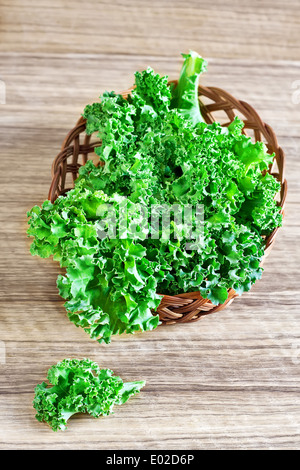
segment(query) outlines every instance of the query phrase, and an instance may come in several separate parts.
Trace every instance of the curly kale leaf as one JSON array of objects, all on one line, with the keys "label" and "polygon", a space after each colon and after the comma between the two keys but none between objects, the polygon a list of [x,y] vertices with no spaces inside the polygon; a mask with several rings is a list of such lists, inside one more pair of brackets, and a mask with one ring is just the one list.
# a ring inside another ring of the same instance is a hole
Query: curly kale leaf
[{"label": "curly kale leaf", "polygon": [[138,393],[145,384],[145,381],[140,381],[124,383],[120,377],[113,375],[113,371],[106,369],[100,369],[97,363],[96,363],[87,358],[81,360],[77,359],[65,359],[50,368],[47,375],[49,383],[43,382],[35,387],[35,394],[33,402],[33,406],[36,411],[36,419],[41,422],[45,422],[51,427],[53,431],[66,430],[69,418],[77,413],[87,413],[96,419],[100,416],[106,416],[112,413],[115,405],[120,405],[124,403],[131,397]]},{"label": "curly kale leaf", "polygon": [[[75,189],[67,193],[66,197],[59,197],[54,204],[44,203],[41,209],[35,206],[31,212],[29,234],[37,234],[31,246],[31,253],[46,257],[52,256],[61,266],[66,268],[66,274],[58,276],[57,284],[60,294],[66,301],[65,305],[69,318],[76,326],[81,326],[92,338],[109,343],[112,335],[154,329],[159,323],[159,316],[153,316],[152,312],[160,303],[161,297],[156,294],[157,280],[154,274],[157,269],[157,261],[146,258],[146,249],[140,244],[146,236],[141,232],[139,241],[130,237],[130,230],[136,228],[130,226],[130,219],[126,220],[128,227],[128,237],[125,239],[105,237],[101,238],[101,233],[109,224],[109,210],[113,208],[117,217],[122,198],[108,196],[102,191],[92,191],[85,188],[83,184],[78,184]],[[136,205],[131,203],[131,212],[135,214]],[[105,220],[106,225],[100,225],[101,220]]]}]

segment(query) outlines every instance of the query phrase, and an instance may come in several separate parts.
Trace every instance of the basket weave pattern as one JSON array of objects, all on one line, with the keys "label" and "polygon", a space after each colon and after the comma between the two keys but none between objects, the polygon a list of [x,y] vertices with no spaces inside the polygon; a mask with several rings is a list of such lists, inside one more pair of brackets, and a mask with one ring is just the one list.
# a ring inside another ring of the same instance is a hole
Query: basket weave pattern
[{"label": "basket weave pattern", "polygon": [[[285,156],[283,150],[278,144],[275,133],[269,125],[263,122],[258,114],[248,103],[238,100],[220,88],[199,86],[198,91],[203,119],[209,124],[215,121],[221,122],[223,126],[228,126],[234,119],[237,114],[244,122],[244,133],[251,136],[254,141],[264,141],[270,153],[276,153],[273,163],[268,170],[281,184],[281,189],[278,195],[278,203],[283,213],[287,190],[287,183],[284,176]],[[72,188],[77,177],[79,168],[86,163],[88,159],[94,157],[94,148],[102,143],[98,140],[92,142],[92,136],[85,133],[85,120],[81,117],[74,128],[68,133],[62,145],[61,150],[54,160],[52,167],[52,181],[48,195],[48,199],[52,202],[59,196],[65,193]],[[215,305],[209,300],[202,297],[199,292],[192,292],[175,295],[162,295],[162,300],[156,312],[159,316],[162,324],[166,324],[197,321],[203,316],[222,310],[233,301],[237,295],[233,289],[229,289],[226,303]],[[277,227],[265,241],[265,246],[263,262],[272,248],[278,231]],[[126,98],[132,89],[121,94]],[[209,104],[204,104],[207,100]]]}]

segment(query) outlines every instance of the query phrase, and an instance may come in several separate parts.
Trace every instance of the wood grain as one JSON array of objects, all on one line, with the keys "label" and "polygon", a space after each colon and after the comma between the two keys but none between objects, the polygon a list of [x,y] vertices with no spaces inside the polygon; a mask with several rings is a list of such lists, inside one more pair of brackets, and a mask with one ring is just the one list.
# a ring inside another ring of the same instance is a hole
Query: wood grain
[{"label": "wood grain", "polygon": [[[299,31],[299,3],[274,1],[184,2],[174,1],[82,2],[57,0],[50,2],[1,1],[0,48],[0,78],[6,83],[6,105],[0,105],[1,179],[0,238],[1,242],[0,287],[0,449],[295,449],[299,449],[300,437],[299,371],[300,367],[299,287],[300,105],[296,86],[300,78]],[[105,90],[123,90],[132,84],[134,72],[150,65],[161,73],[176,79],[180,66],[180,53],[193,48],[209,59],[208,71],[203,77],[203,84],[219,86],[251,104],[275,131],[287,158],[286,176],[289,187],[284,225],[266,262],[264,276],[254,287],[225,310],[205,318],[196,324],[161,327],[154,331],[136,335],[115,337],[110,345],[99,345],[68,320],[56,287],[56,279],[59,269],[55,262],[30,256],[26,229],[26,211],[46,198],[51,178],[51,164],[68,130],[73,127],[86,104],[93,101]],[[53,433],[48,426],[35,421],[32,403],[34,386],[45,379],[48,367],[66,357],[90,357],[104,367],[109,367],[126,380],[146,379],[147,384],[142,393],[117,409],[112,416],[96,419],[83,415],[74,417],[65,433]]]},{"label": "wood grain", "polygon": [[171,57],[188,48],[200,48],[204,56],[244,57],[248,56],[258,59],[299,59],[299,2],[295,0],[252,1],[242,0],[231,0],[227,2],[220,0],[211,1],[153,0],[149,2],[145,0],[90,0],[86,2],[75,0],[68,2],[58,0],[33,2],[21,0],[2,0],[1,50],[24,52],[94,53],[137,55],[160,55],[166,57]]}]

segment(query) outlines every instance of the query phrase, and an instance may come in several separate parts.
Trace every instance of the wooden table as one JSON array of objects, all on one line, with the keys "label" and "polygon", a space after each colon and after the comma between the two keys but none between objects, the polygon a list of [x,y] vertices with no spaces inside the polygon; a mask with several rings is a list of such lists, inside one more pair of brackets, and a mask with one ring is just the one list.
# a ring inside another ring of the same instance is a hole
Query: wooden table
[{"label": "wooden table", "polygon": [[[6,86],[6,104],[0,104],[1,180],[1,226],[0,441],[0,449],[257,449],[299,449],[300,426],[299,374],[300,364],[299,218],[300,134],[300,56],[299,1],[204,1],[152,0],[65,2],[61,0],[31,2],[27,0],[2,0],[0,32],[0,85]],[[74,125],[85,104],[96,100],[103,90],[124,90],[133,83],[133,72],[151,66],[160,73],[177,78],[181,63],[180,53],[193,49],[208,59],[208,70],[202,80],[202,84],[219,86],[253,105],[265,121],[272,126],[287,157],[286,175],[289,187],[284,226],[266,263],[263,277],[250,292],[235,300],[231,306],[194,324],[160,327],[154,331],[136,335],[115,337],[110,345],[100,345],[69,321],[56,288],[57,263],[30,256],[26,229],[26,211],[46,198],[50,182],[50,166],[68,130]],[[96,419],[81,414],[73,418],[67,431],[54,433],[47,425],[37,422],[32,404],[34,387],[45,379],[48,368],[65,357],[90,357],[102,366],[111,368],[126,381],[145,379],[147,384],[143,391],[108,417]]]}]

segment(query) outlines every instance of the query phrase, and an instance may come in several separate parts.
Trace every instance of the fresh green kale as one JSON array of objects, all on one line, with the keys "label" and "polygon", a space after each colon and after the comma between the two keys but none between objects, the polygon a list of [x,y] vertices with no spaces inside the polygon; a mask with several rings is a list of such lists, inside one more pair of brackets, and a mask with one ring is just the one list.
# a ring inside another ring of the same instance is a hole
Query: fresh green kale
[{"label": "fresh green kale", "polygon": [[189,120],[192,125],[195,125],[200,122],[204,122],[199,106],[198,89],[200,74],[206,71],[207,66],[207,62],[195,52],[192,51],[188,54],[183,54],[184,61],[181,72],[179,77],[178,84],[174,90],[171,103],[172,107],[177,109],[185,118]]},{"label": "fresh green kale", "polygon": [[96,418],[102,415],[106,416],[113,413],[114,405],[120,405],[124,403],[132,396],[138,393],[146,383],[142,381],[124,383],[120,377],[113,375],[113,371],[106,369],[100,369],[98,364],[86,358],[82,360],[74,359],[65,359],[53,366],[48,371],[47,377],[49,384],[43,382],[35,387],[35,396],[33,401],[33,405],[36,411],[36,417],[38,421],[45,422],[51,427],[53,431],[64,430],[67,428],[67,423],[70,417],[77,413],[87,413]]},{"label": "fresh green kale", "polygon": [[[261,260],[264,252],[264,238],[283,222],[275,197],[280,189],[280,183],[267,171],[273,158],[262,141],[254,143],[242,132],[243,122],[237,118],[225,129],[220,123],[207,124],[202,120],[197,91],[199,76],[206,68],[206,62],[195,53],[186,54],[177,87],[168,86],[168,78],[156,74],[150,67],[135,74],[135,86],[128,100],[113,92],[105,92],[99,102],[86,106],[83,114],[86,119],[86,133],[96,134],[103,143],[94,149],[103,165],[95,165],[91,160],[80,168],[75,187],[52,203],[46,200],[41,207],[35,206],[30,210],[28,235],[32,237],[31,254],[43,257],[53,257],[65,271],[58,276],[57,284],[70,320],[100,342],[110,343],[112,335],[155,329],[160,323],[155,311],[163,294],[175,294],[199,290],[202,296],[217,304],[225,302],[231,287],[239,294],[249,290],[262,274]],[[197,230],[195,212],[188,230],[175,216],[199,205],[204,209],[201,237],[191,237]],[[167,228],[161,222],[154,228],[141,209],[175,209]]]}]

